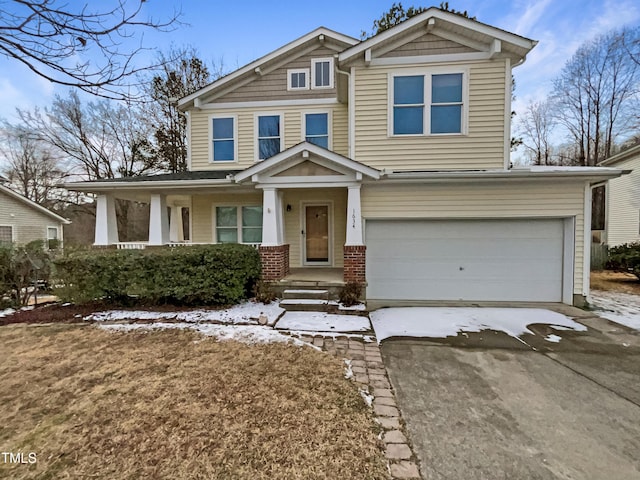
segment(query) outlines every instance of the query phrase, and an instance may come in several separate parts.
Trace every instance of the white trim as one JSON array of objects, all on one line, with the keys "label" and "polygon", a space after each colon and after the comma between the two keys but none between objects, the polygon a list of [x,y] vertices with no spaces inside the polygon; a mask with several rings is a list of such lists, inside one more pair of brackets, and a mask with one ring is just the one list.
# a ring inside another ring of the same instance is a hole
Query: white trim
[{"label": "white trim", "polygon": [[[209,114],[208,119],[209,124],[208,131],[209,153],[208,155],[209,159],[209,164],[215,165],[222,164],[238,164],[238,117],[234,114]],[[226,161],[214,160],[213,135],[213,119],[232,119],[233,123],[234,158],[234,160]]]},{"label": "white trim", "polygon": [[[242,231],[243,226],[242,223],[242,207],[259,207],[263,208],[263,204],[256,204],[255,201],[239,201],[232,204],[220,204],[212,203],[212,243],[216,244],[218,243],[217,236],[217,208],[236,208],[236,231],[238,240],[237,244],[252,244],[255,242],[244,242]],[[225,228],[233,228],[231,227],[222,227]]]},{"label": "white trim", "polygon": [[328,109],[321,109],[319,110],[305,110],[301,112],[301,142],[305,142],[307,137],[306,132],[306,123],[307,115],[318,114],[327,114],[327,125],[328,145],[327,149],[332,150],[333,148],[333,111]]},{"label": "white trim", "polygon": [[[389,137],[397,138],[412,137],[424,137],[461,136],[468,135],[469,97],[469,67],[433,67],[429,68],[418,68],[402,69],[387,73],[388,92],[387,96],[388,100],[387,111],[387,133]],[[431,120],[432,94],[432,75],[442,75],[443,74],[462,74],[462,82],[461,131],[450,133],[431,133]],[[419,134],[395,134],[393,121],[394,97],[394,78],[404,76],[424,76],[424,95],[423,118],[423,132]]]},{"label": "white trim", "polygon": [[348,115],[348,142],[349,156],[352,160],[356,161],[355,134],[356,136],[355,123],[356,101],[355,89],[356,75],[356,71],[355,67],[351,67],[351,74],[349,80]]},{"label": "white trim", "polygon": [[181,107],[192,101],[237,78],[248,72],[254,71],[256,67],[260,66],[314,39],[324,35],[326,37],[350,45],[355,45],[359,43],[359,40],[323,27],[320,27],[266,55],[201,89],[179,100],[179,106]]},{"label": "white trim", "polygon": [[189,112],[184,112],[187,122],[186,129],[187,151],[187,170],[190,171],[192,170],[192,144],[191,139],[192,121],[192,117]]},{"label": "white trim", "polygon": [[[311,89],[330,89],[334,88],[334,74],[335,76],[334,67],[334,59],[331,57],[326,57],[322,58],[311,58]],[[316,78],[315,74],[316,70],[316,63],[328,63],[329,67],[329,85],[322,85],[320,86],[316,85]]]},{"label": "white trim", "polygon": [[[301,243],[301,262],[303,266],[334,266],[334,250],[333,246],[334,242],[333,231],[333,216],[334,205],[332,200],[320,201],[318,202],[310,200],[300,200],[301,224],[301,230],[305,232],[305,234],[300,235]],[[328,240],[328,258],[327,262],[321,262],[307,261],[306,242],[306,209],[309,206],[327,206]]]},{"label": "white trim", "polygon": [[563,248],[563,271],[562,294],[562,302],[569,305],[573,305],[574,275],[575,277],[575,231],[576,221],[575,217],[569,217],[564,219],[564,226],[563,239],[564,243]]},{"label": "white trim", "polygon": [[285,116],[284,112],[280,111],[281,112],[254,112],[254,162],[262,162],[269,159],[259,159],[259,117],[277,116],[279,117],[280,151],[279,153],[285,149],[285,133],[284,122]]},{"label": "white trim", "polygon": [[591,261],[590,263],[591,227],[592,201],[592,189],[591,185],[587,183],[584,190],[584,211],[583,226],[584,230],[583,235],[583,276],[582,295],[588,299],[590,294],[590,271]]},{"label": "white trim", "polygon": [[47,225],[46,230],[46,248],[49,249],[49,241],[54,239],[49,238],[49,231],[50,229],[54,229],[56,231],[56,235],[55,240],[59,241],[58,242],[58,246],[60,247],[62,243],[61,236],[61,229],[57,226],[55,226]]},{"label": "white trim", "polygon": [[504,168],[509,170],[510,164],[511,140],[511,110],[512,88],[512,72],[510,59],[506,57],[505,64],[505,101],[504,124]]},{"label": "white trim", "polygon": [[17,234],[16,233],[16,229],[14,225],[10,224],[0,224],[0,227],[7,227],[11,228],[11,242],[14,243],[16,242],[16,238]]},{"label": "white trim", "polygon": [[[287,69],[287,90],[292,91],[309,90],[310,84],[310,68],[299,68],[297,69]],[[305,82],[304,86],[300,87],[293,87],[291,82],[293,74],[300,74],[305,73]]]},{"label": "white trim", "polygon": [[245,108],[250,108],[296,106],[332,105],[340,103],[336,98],[311,98],[309,99],[296,99],[280,100],[258,101],[231,102],[217,103],[209,103],[201,105],[201,109],[206,110],[224,109]]}]

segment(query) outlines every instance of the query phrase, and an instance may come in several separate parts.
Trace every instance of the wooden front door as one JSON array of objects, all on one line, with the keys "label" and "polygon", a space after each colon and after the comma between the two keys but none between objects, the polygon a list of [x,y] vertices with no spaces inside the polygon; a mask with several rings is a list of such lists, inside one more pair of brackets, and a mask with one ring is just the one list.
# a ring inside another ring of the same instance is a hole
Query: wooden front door
[{"label": "wooden front door", "polygon": [[329,205],[306,205],[304,216],[305,223],[303,231],[304,235],[305,254],[304,258],[306,264],[330,264]]}]

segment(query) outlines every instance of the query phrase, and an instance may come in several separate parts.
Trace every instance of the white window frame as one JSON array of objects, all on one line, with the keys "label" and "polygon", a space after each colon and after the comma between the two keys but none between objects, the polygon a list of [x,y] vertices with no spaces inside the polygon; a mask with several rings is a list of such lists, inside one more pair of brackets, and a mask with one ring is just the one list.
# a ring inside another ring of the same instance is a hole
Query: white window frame
[{"label": "white window frame", "polygon": [[259,118],[269,116],[279,116],[280,134],[280,153],[285,149],[284,144],[285,139],[284,130],[284,112],[259,112],[254,114],[254,154],[255,162],[260,162],[266,159],[259,159]]},{"label": "white window frame", "polygon": [[[287,90],[292,91],[309,90],[310,82],[310,68],[302,68],[300,69],[287,69]],[[292,87],[292,74],[299,74],[304,72],[305,76],[305,85],[302,87]]]},{"label": "white window frame", "polygon": [[[46,238],[47,242],[46,246],[48,250],[49,248],[49,241],[54,239],[58,241],[58,245],[60,246],[61,242],[60,236],[61,238],[60,229],[56,226],[52,226],[50,225],[46,227]],[[52,239],[49,235],[49,231],[51,230],[55,230],[56,232],[56,237]]]},{"label": "white window frame", "polygon": [[11,242],[14,243],[15,243],[16,239],[16,229],[14,225],[6,224],[0,224],[0,227],[6,227],[11,228]]},{"label": "white window frame", "polygon": [[[404,69],[388,73],[388,110],[387,114],[388,136],[396,138],[413,137],[425,137],[460,136],[468,135],[469,90],[469,69],[465,67],[430,67],[432,68]],[[443,74],[462,74],[462,98],[461,131],[453,133],[431,133],[432,81],[432,75],[442,75]],[[424,98],[423,121],[423,132],[419,134],[395,134],[393,121],[394,117],[394,78],[404,76],[424,76]]]},{"label": "white window frame", "polygon": [[324,110],[313,110],[305,111],[301,112],[301,141],[306,141],[306,121],[307,115],[312,114],[327,114],[328,142],[328,149],[331,150],[333,149],[333,142],[332,144],[333,137],[332,110],[322,109]]},{"label": "white window frame", "polygon": [[[209,151],[209,164],[225,164],[238,163],[238,126],[237,115],[229,114],[212,114],[208,116],[209,127],[208,125]],[[234,158],[234,160],[214,160],[214,154],[213,121],[215,119],[232,119],[233,123]]]},{"label": "white window frame", "polygon": [[[236,208],[237,216],[236,214],[237,219],[236,226],[237,232],[238,244],[247,244],[251,245],[256,243],[252,242],[248,243],[244,242],[242,228],[243,230],[242,221],[242,207],[259,207],[264,208],[262,204],[248,203],[241,203],[233,205],[225,204],[214,204],[212,209],[213,221],[213,242],[217,244],[218,243],[217,234],[217,208]],[[231,227],[222,227],[225,228],[233,228]]]},{"label": "white window frame", "polygon": [[[334,88],[334,59],[331,57],[324,58],[315,58],[311,60],[311,89],[330,89]],[[328,61],[329,67],[329,85],[316,86],[316,75],[315,77],[316,65],[318,63],[323,63]]]}]

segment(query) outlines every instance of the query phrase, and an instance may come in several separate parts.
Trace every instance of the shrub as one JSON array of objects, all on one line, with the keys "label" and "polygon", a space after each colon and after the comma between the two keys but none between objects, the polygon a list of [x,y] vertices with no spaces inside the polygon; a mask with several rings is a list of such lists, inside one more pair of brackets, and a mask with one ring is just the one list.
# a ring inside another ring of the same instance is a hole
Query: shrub
[{"label": "shrub", "polygon": [[352,306],[358,304],[362,295],[362,287],[360,283],[354,282],[348,282],[339,292],[339,297],[340,303],[346,306]]},{"label": "shrub", "polygon": [[640,242],[634,242],[617,246],[609,249],[609,259],[606,265],[607,268],[612,270],[629,273],[632,273],[640,279]]},{"label": "shrub", "polygon": [[277,296],[273,287],[271,283],[260,280],[254,285],[254,296],[256,301],[268,304],[276,300]]},{"label": "shrub", "polygon": [[24,245],[0,244],[0,298],[9,294],[10,302],[15,305],[22,306],[27,305],[35,290],[36,283],[48,283],[51,272],[51,259],[44,247],[44,241],[37,240]]},{"label": "shrub", "polygon": [[167,248],[166,247],[141,250],[95,250],[74,252],[57,259],[55,264],[62,286],[57,292],[62,300],[82,303],[96,299],[118,304],[140,303],[153,305],[167,303],[182,305],[222,305],[235,303],[249,296],[260,276],[261,267],[259,253],[251,246],[235,244],[222,244]]}]

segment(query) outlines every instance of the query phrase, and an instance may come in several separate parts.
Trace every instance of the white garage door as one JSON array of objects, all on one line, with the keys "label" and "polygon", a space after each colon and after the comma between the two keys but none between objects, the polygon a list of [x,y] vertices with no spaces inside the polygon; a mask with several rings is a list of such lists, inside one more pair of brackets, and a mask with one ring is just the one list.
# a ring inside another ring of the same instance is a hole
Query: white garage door
[{"label": "white garage door", "polygon": [[428,220],[395,221],[367,220],[366,227],[367,297],[371,299],[424,300],[515,301],[541,301],[562,302],[563,268],[563,221],[559,219],[529,220],[511,220]]}]

